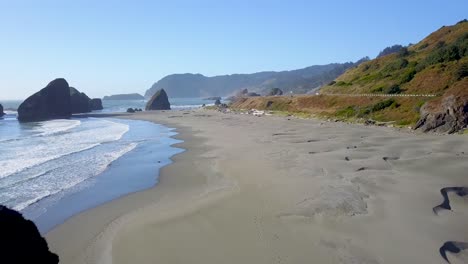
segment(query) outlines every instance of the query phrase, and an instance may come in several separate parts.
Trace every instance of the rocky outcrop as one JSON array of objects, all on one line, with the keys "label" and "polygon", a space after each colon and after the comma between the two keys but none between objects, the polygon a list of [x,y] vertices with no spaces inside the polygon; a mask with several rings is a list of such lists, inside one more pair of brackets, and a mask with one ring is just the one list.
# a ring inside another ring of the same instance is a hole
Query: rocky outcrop
[{"label": "rocky outcrop", "polygon": [[71,103],[72,114],[81,113],[86,113],[91,112],[90,103],[91,99],[84,93],[80,92],[75,88],[74,87],[70,87],[70,91]]},{"label": "rocky outcrop", "polygon": [[214,103],[216,106],[221,105],[221,102],[218,98]]},{"label": "rocky outcrop", "polygon": [[167,94],[166,93],[164,89],[161,89],[156,92],[147,103],[145,110],[170,110],[170,105]]},{"label": "rocky outcrop", "polygon": [[18,108],[18,119],[23,122],[33,121],[37,121],[60,118],[69,118],[72,113],[71,103],[70,88],[66,80],[61,78],[52,81],[43,89],[26,99]]},{"label": "rocky outcrop", "polygon": [[424,132],[453,133],[458,131],[466,127],[468,123],[468,95],[462,96],[452,95],[445,96],[438,101],[427,102],[420,110],[421,116],[415,127],[415,128]]},{"label": "rocky outcrop", "polygon": [[0,241],[0,247],[1,251],[0,258],[0,263],[33,263],[54,264],[59,263],[59,258],[55,253],[50,252],[46,241],[40,234],[37,228],[33,222],[24,218],[21,214],[4,206],[0,205],[0,232],[1,236]]},{"label": "rocky outcrop", "polygon": [[101,110],[103,109],[102,100],[98,98],[94,98],[89,101],[89,106],[91,111],[97,110]]},{"label": "rocky outcrop", "polygon": [[2,111],[4,111],[4,109],[2,105],[0,103],[0,117],[4,116],[6,114]]}]

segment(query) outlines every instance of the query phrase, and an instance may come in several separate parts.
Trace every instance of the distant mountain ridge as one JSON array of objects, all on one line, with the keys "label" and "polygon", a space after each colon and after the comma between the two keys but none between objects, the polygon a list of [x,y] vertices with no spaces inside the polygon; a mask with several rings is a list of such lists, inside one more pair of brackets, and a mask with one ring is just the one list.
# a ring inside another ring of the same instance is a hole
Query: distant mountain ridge
[{"label": "distant mountain ridge", "polygon": [[141,100],[145,99],[143,96],[137,93],[133,93],[129,94],[118,94],[114,95],[106,96],[103,97],[103,100]]},{"label": "distant mountain ridge", "polygon": [[201,74],[193,74],[189,73],[168,75],[157,82],[145,93],[145,97],[151,97],[158,89],[165,89],[170,97],[177,97],[181,98],[194,97],[225,96],[231,95],[242,89],[247,89],[250,91],[262,94],[266,94],[273,88],[279,88],[286,93],[292,92],[297,93],[307,93],[319,88],[328,83],[343,73],[348,69],[368,60],[368,57],[357,62],[335,63],[324,65],[318,65],[296,70],[275,72],[276,71],[268,71],[249,74],[237,74],[208,77]]}]

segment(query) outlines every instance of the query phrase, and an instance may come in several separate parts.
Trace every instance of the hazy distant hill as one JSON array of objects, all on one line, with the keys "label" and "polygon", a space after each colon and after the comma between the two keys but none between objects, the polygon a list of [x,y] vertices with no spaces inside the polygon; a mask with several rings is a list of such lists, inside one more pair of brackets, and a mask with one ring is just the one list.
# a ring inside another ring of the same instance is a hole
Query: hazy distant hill
[{"label": "hazy distant hill", "polygon": [[108,96],[105,96],[104,95],[103,100],[141,100],[145,99],[143,96],[137,93],[133,93],[129,94],[120,94]]},{"label": "hazy distant hill", "polygon": [[175,74],[166,76],[157,82],[145,93],[145,97],[150,97],[159,89],[165,89],[170,97],[197,97],[220,96],[226,96],[234,94],[238,90],[247,88],[250,91],[265,94],[272,88],[280,88],[286,93],[292,91],[295,93],[307,93],[328,83],[344,72],[349,68],[357,65],[361,61],[354,63],[336,63],[325,65],[319,65],[297,70],[276,72],[271,71],[267,72],[261,72],[250,74],[237,74],[209,77],[199,74]]}]

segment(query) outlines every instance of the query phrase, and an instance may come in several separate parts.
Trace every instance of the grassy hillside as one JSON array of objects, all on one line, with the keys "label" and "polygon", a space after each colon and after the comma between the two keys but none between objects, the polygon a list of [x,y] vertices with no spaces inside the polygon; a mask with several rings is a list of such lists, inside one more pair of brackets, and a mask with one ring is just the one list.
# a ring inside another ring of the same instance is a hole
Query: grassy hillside
[{"label": "grassy hillside", "polygon": [[[449,122],[459,122],[456,129],[460,129],[460,124],[467,123],[468,101],[468,21],[462,21],[453,26],[445,26],[433,33],[417,44],[404,48],[397,52],[368,61],[349,69],[343,74],[320,90],[321,96],[280,97],[243,98],[233,103],[233,108],[254,108],[285,111],[345,119],[355,119],[359,120],[370,119],[378,121],[395,121],[395,124],[404,126],[416,124],[421,118],[423,112],[424,116],[434,113],[428,130]],[[405,97],[400,95],[424,95],[426,94],[437,95],[433,97]],[[362,94],[390,95],[388,96],[359,96]]]},{"label": "grassy hillside", "polygon": [[361,64],[349,70],[328,85],[321,89],[321,93],[391,93],[414,94],[433,94],[442,95],[452,88],[468,74],[468,22],[462,21],[455,25],[442,27],[417,44],[403,49],[396,53],[390,54]]}]

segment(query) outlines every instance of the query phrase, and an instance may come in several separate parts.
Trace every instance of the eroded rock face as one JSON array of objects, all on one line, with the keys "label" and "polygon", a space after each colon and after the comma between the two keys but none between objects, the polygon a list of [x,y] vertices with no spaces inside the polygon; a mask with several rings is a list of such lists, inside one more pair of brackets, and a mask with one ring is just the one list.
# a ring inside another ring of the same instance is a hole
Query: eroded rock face
[{"label": "eroded rock face", "polygon": [[157,91],[148,102],[146,106],[145,110],[170,110],[170,105],[167,94],[166,93],[164,89],[160,89],[162,90]]},{"label": "eroded rock face", "polygon": [[90,103],[91,99],[84,93],[78,91],[76,88],[70,87],[71,105],[72,110],[72,114],[81,113],[86,113],[91,112]]},{"label": "eroded rock face", "polygon": [[21,214],[4,206],[0,205],[0,247],[1,251],[0,258],[0,263],[33,263],[54,264],[59,263],[59,258],[55,253],[50,252],[46,241],[40,234],[37,228],[33,222],[24,218]]},{"label": "eroded rock face", "polygon": [[65,118],[69,118],[72,113],[71,103],[70,88],[66,80],[61,78],[52,81],[45,87],[25,100],[18,108],[18,119],[23,122],[36,121],[40,121],[50,119]]},{"label": "eroded rock face", "polygon": [[90,109],[91,111],[96,110],[101,110],[103,109],[102,100],[98,98],[95,98],[91,99],[89,103]]},{"label": "eroded rock face", "polygon": [[466,127],[468,123],[468,96],[460,96],[450,95],[441,99],[440,103],[434,102],[427,103],[420,109],[421,117],[414,128],[424,131],[423,132],[452,133],[456,132]]}]

